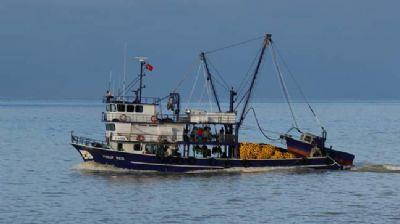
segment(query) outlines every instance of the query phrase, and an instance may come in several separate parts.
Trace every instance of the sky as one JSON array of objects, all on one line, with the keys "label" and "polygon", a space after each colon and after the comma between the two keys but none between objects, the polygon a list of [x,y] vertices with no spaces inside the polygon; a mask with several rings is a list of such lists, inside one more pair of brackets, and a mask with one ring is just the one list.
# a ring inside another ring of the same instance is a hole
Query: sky
[{"label": "sky", "polygon": [[[115,89],[122,84],[124,67],[124,46],[127,45],[127,80],[132,80],[137,76],[138,66],[134,56],[147,56],[154,69],[146,74],[144,96],[164,96],[177,86],[180,80],[186,77],[179,90],[186,99],[194,88],[194,97],[200,97],[203,88],[202,71],[197,84],[193,89],[198,72],[199,53],[270,33],[293,76],[309,99],[358,99],[363,100],[400,99],[400,75],[399,60],[400,56],[399,1],[349,0],[306,0],[302,1],[282,0],[277,1],[219,0],[192,1],[188,0],[141,0],[1,0],[0,5],[0,98],[15,99],[100,99],[107,89],[110,70],[113,74],[113,85]],[[244,45],[207,55],[214,66],[213,74],[218,73],[230,87],[237,88],[247,71],[261,44],[259,40]],[[256,86],[255,98],[278,98],[282,96],[269,51],[266,55],[265,62]],[[289,90],[294,99],[300,96],[287,71],[285,76]],[[228,91],[218,85],[218,94],[226,98]]]}]

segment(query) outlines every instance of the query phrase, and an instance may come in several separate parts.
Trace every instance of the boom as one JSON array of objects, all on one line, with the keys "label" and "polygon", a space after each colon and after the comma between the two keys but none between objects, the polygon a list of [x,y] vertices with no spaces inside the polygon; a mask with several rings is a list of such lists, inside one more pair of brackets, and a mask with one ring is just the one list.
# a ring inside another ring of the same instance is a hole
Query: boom
[{"label": "boom", "polygon": [[265,52],[266,49],[272,41],[271,36],[271,34],[266,34],[264,40],[262,47],[262,49],[258,59],[257,65],[253,73],[250,86],[246,93],[244,106],[243,106],[240,118],[237,124],[236,128],[236,132],[237,134],[245,118],[247,109],[248,109],[248,105],[251,98],[254,87],[255,81],[257,77]]},{"label": "boom", "polygon": [[215,102],[216,102],[219,112],[221,112],[221,109],[218,96],[213,83],[211,73],[210,73],[206,57],[204,52],[203,51],[200,55],[200,57],[204,64],[206,72],[207,72],[207,79],[209,82],[211,86]]}]

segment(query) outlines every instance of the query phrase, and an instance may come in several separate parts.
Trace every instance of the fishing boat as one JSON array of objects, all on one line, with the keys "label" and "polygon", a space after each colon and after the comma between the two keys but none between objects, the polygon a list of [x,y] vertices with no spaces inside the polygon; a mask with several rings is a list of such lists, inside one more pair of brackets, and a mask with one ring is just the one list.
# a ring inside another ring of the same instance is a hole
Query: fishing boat
[{"label": "fishing boat", "polygon": [[[212,97],[215,111],[207,111],[201,108],[181,108],[181,96],[179,92],[174,90],[165,97],[155,98],[142,96],[144,85],[145,73],[153,70],[153,66],[148,63],[148,59],[143,57],[138,58],[140,70],[138,77],[132,83],[132,95],[125,94],[125,87],[122,95],[113,95],[109,89],[103,99],[106,111],[102,113],[102,119],[105,124],[105,140],[96,140],[86,137],[78,136],[71,132],[71,144],[79,153],[84,161],[93,161],[97,163],[110,165],[120,168],[138,170],[168,172],[187,172],[203,170],[221,170],[233,168],[288,167],[304,167],[316,169],[346,169],[353,165],[354,155],[346,152],[338,151],[326,146],[327,133],[323,125],[321,136],[301,131],[297,126],[292,129],[298,132],[298,138],[288,132],[278,136],[287,146],[279,147],[266,142],[262,143],[240,142],[240,133],[247,114],[251,111],[256,115],[254,108],[250,106],[254,90],[266,52],[274,44],[270,34],[262,35],[262,45],[257,54],[254,68],[248,77],[246,88],[239,98],[237,91],[233,88],[229,88],[229,104],[225,110],[220,102],[215,83],[217,77],[211,73],[208,56],[211,52],[204,52],[200,54],[200,64],[204,70],[204,77],[207,84],[206,88]],[[256,117],[257,125],[264,136],[270,139],[263,131]],[[167,112],[162,111],[162,104],[166,104]],[[314,111],[308,103],[310,110],[316,116]],[[272,48],[272,58],[276,57]],[[232,47],[245,42],[227,46]],[[282,83],[285,94],[287,89]]]}]

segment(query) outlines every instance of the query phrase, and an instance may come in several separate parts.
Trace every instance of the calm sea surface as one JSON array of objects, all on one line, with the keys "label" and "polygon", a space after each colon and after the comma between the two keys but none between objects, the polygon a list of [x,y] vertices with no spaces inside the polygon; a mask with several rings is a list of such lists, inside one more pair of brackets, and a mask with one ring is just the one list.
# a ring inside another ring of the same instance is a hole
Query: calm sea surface
[{"label": "calm sea surface", "polygon": [[[56,102],[51,101],[4,101],[0,102],[0,223],[267,223],[400,223],[400,102],[313,103],[328,131],[328,141],[337,149],[356,154],[356,167],[349,171],[318,171],[303,169],[269,169],[235,170],[213,173],[175,174],[139,173],[93,164],[84,164],[76,151],[69,145],[70,131],[74,130],[76,134],[102,139],[104,128],[100,120],[103,106],[97,102],[89,101]],[[263,126],[273,138],[277,132],[285,132],[292,124],[286,105],[282,103],[256,103],[254,107]],[[295,105],[299,124],[306,130],[319,133],[320,130],[302,103]],[[241,140],[265,141],[256,128],[253,117],[249,115]]]}]

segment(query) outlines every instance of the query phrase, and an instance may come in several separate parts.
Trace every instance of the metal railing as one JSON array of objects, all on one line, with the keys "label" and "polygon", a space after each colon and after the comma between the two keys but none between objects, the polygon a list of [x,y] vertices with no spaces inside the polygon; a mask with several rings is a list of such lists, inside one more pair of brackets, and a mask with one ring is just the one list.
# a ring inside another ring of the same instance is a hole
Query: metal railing
[{"label": "metal railing", "polygon": [[161,100],[160,98],[156,97],[142,97],[140,101],[133,96],[104,96],[103,99],[103,103],[123,103],[142,104],[159,104]]},{"label": "metal railing", "polygon": [[160,142],[164,141],[171,142],[179,142],[183,141],[183,136],[181,135],[167,135],[147,134],[139,134],[121,133],[116,133],[112,136],[112,140],[129,141],[134,141],[153,142]]},{"label": "metal railing", "polygon": [[204,114],[190,114],[189,117],[191,122],[196,123],[216,123],[233,124],[236,122],[236,118],[235,114],[225,113],[206,113]]},{"label": "metal railing", "polygon": [[117,141],[131,141],[150,142],[154,142],[156,143],[163,142],[187,144],[216,144],[214,145],[223,144],[221,145],[228,144],[233,144],[235,140],[234,135],[230,134],[220,134],[213,136],[209,136],[208,138],[204,137],[185,135],[168,135],[146,134],[142,134],[120,133],[116,133],[112,136],[112,140]]},{"label": "metal railing", "polygon": [[134,114],[119,112],[111,113],[107,113],[103,112],[102,115],[102,121],[109,122],[140,122],[147,123],[154,122],[152,119],[153,116],[152,115]]},{"label": "metal railing", "polygon": [[76,144],[84,145],[89,146],[97,147],[102,148],[109,148],[105,141],[93,139],[90,138],[73,135],[72,131],[71,134],[71,143]]}]

